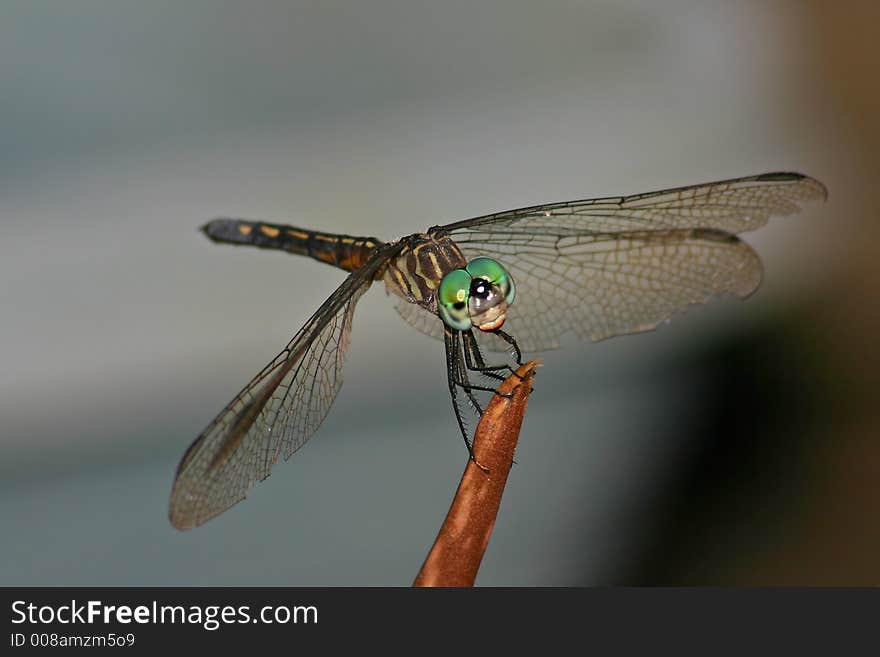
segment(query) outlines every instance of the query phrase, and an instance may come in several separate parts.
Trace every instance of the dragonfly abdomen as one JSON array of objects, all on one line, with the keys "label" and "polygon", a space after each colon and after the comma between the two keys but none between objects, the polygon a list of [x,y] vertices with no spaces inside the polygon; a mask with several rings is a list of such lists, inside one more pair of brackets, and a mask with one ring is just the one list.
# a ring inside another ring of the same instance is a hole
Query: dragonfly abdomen
[{"label": "dragonfly abdomen", "polygon": [[226,218],[210,220],[201,230],[213,241],[225,243],[255,246],[259,248],[280,250],[301,255],[305,255],[348,271],[354,271],[363,265],[376,247],[383,243],[374,237],[360,237],[307,230],[287,225]]}]

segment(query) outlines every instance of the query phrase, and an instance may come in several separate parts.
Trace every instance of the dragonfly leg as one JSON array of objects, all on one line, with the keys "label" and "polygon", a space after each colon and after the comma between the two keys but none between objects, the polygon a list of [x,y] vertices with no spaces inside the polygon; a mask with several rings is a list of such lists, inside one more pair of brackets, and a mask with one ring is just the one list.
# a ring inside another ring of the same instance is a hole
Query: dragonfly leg
[{"label": "dragonfly leg", "polygon": [[508,365],[499,365],[487,366],[485,362],[473,332],[470,330],[462,333],[463,345],[467,367],[470,371],[475,371],[485,376],[503,381],[505,377],[497,373],[502,370],[506,370],[515,371]]},{"label": "dragonfly leg", "polygon": [[[493,377],[504,381],[504,377],[497,373],[498,370],[507,369],[519,378],[519,374],[510,365],[486,366],[484,359],[472,331],[467,331],[462,334],[463,348],[467,368],[485,375]],[[504,393],[500,392],[496,389],[494,393],[506,398],[512,398],[514,393]],[[517,463],[514,459],[513,464]]]},{"label": "dragonfly leg", "polygon": [[462,361],[460,354],[457,354],[456,361],[456,385],[463,389],[475,413],[482,417],[483,409],[473,392],[475,390],[482,390],[489,391],[481,386],[475,386],[471,384],[467,375],[467,371]]},{"label": "dragonfly leg", "polygon": [[[516,372],[508,365],[488,366],[487,367],[475,338],[472,332],[468,331],[462,333],[462,345],[467,369],[498,380],[503,381],[505,377],[497,373],[500,370],[508,370],[514,373]],[[472,388],[495,393],[507,398],[512,398],[512,393],[500,393],[494,388],[472,386]]]},{"label": "dragonfly leg", "polygon": [[521,351],[514,337],[511,335],[500,329],[496,329],[492,332],[497,335],[509,344],[511,345],[516,359],[517,365],[521,366],[523,364]]},{"label": "dragonfly leg", "polygon": [[471,460],[484,471],[488,473],[488,468],[479,463],[475,456],[458,402],[457,387],[462,387],[477,409],[482,412],[470,390],[471,386],[458,380],[462,368],[461,363],[461,348],[457,332],[445,327],[444,336],[447,364],[448,383],[453,407],[460,430]]},{"label": "dragonfly leg", "polygon": [[[455,368],[455,384],[464,390],[476,413],[481,416],[483,412],[482,407],[474,395],[473,390],[496,393],[495,388],[471,384],[467,375],[468,355],[466,344],[462,339],[460,335],[454,335],[453,338],[456,370]],[[461,355],[464,350],[465,357],[463,361]]]},{"label": "dragonfly leg", "polygon": [[[512,346],[517,363],[520,367],[522,364],[522,357],[520,349],[514,337],[511,335],[499,329],[495,329],[493,332],[507,342]],[[511,366],[510,371],[519,378],[523,379]]]}]

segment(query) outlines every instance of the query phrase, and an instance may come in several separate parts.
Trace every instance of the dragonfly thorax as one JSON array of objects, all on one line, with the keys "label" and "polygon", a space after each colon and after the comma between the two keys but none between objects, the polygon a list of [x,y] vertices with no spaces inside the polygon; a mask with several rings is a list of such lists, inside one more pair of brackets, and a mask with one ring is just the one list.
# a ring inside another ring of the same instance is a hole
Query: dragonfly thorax
[{"label": "dragonfly thorax", "polygon": [[467,262],[460,250],[450,237],[440,234],[417,233],[404,238],[405,245],[400,254],[389,263],[384,275],[386,287],[389,291],[411,303],[419,305],[433,314],[438,313],[437,292],[442,280],[449,272],[464,268]]}]

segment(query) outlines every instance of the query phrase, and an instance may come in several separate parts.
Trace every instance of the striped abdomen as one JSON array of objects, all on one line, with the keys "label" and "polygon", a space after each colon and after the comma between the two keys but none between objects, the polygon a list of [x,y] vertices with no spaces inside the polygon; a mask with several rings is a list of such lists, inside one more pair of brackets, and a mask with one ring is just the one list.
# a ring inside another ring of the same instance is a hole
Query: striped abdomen
[{"label": "striped abdomen", "polygon": [[217,242],[248,245],[263,248],[281,250],[296,254],[305,255],[348,271],[353,271],[361,267],[368,259],[374,248],[383,244],[380,240],[370,237],[358,237],[312,231],[286,225],[235,219],[221,218],[210,221],[201,230],[211,239]]}]

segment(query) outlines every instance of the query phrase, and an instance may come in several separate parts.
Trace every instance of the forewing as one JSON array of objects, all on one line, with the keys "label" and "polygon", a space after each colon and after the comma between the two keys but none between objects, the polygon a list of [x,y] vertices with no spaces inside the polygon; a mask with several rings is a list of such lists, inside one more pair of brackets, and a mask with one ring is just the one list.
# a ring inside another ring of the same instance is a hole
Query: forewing
[{"label": "forewing", "polygon": [[282,455],[286,460],[308,440],[323,420],[341,386],[343,361],[350,342],[351,325],[355,304],[372,282],[374,274],[382,267],[386,259],[377,257],[351,274],[297,333],[281,353],[264,368],[220,413],[187,450],[178,468],[171,496],[169,515],[172,524],[181,530],[199,525],[243,499],[253,484],[268,477],[272,467]]},{"label": "forewing", "polygon": [[713,228],[735,234],[755,229],[765,224],[771,216],[791,215],[799,210],[799,202],[827,198],[827,190],[819,181],[799,173],[777,172],[627,196],[568,201],[521,208],[460,221],[439,228],[448,231],[475,231],[535,234],[558,236],[645,230],[695,228]]},{"label": "forewing", "polygon": [[531,351],[557,347],[561,336],[567,332],[595,340],[652,329],[674,313],[723,293],[743,298],[754,292],[761,280],[761,262],[753,250],[734,235],[764,225],[772,215],[789,215],[799,210],[799,202],[826,197],[826,189],[817,180],[795,173],[772,173],[624,197],[592,199],[535,206],[489,215],[439,227],[450,233],[466,257],[487,256],[495,258],[511,272],[517,287],[516,300],[508,314],[509,329],[524,350]]}]

